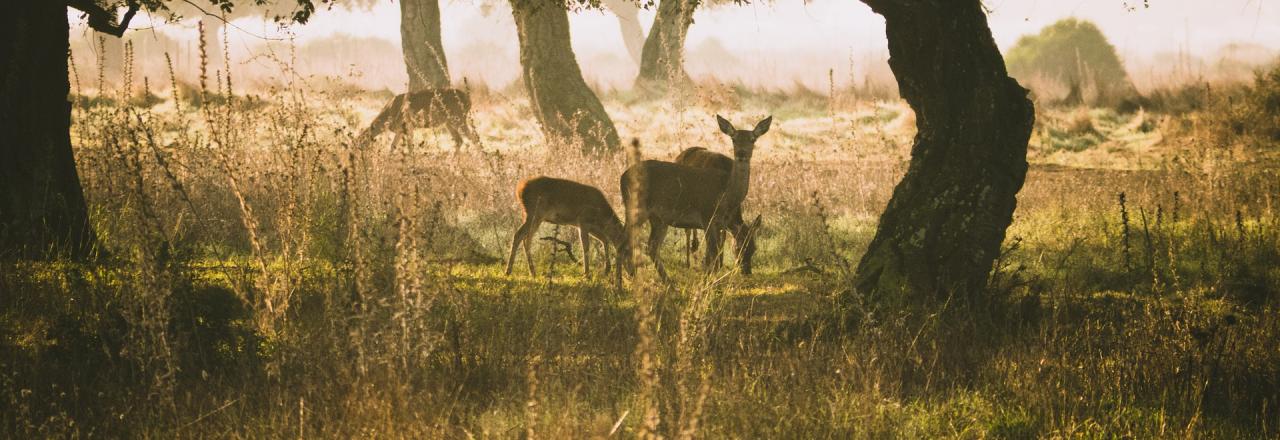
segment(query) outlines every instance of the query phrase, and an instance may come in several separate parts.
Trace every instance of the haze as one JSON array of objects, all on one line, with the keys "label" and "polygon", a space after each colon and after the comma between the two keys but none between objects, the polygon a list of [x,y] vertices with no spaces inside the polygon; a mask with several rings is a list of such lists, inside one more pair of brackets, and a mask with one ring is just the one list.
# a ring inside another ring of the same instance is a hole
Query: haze
[{"label": "haze", "polygon": [[[867,81],[892,81],[885,60],[887,53],[882,19],[860,2],[849,0],[818,0],[810,2],[786,1],[699,9],[686,44],[688,72],[697,80],[741,81],[747,85],[786,89],[800,86],[824,93],[834,80],[836,87]],[[1264,64],[1280,52],[1280,4],[1259,0],[1198,1],[1194,0],[1152,0],[1150,7],[1118,0],[1085,0],[1075,1],[1005,0],[988,2],[990,26],[998,45],[1005,51],[1020,38],[1064,17],[1078,17],[1096,22],[1118,50],[1139,87],[1155,82],[1202,76],[1224,57],[1240,58],[1245,63]],[[294,38],[300,53],[298,69],[301,74],[338,77],[366,88],[404,91],[406,79],[399,49],[399,5],[381,0],[368,10],[339,7],[320,11],[309,24],[283,28],[264,18],[234,19],[229,38],[234,71],[252,83],[267,83],[279,75],[277,68],[261,63],[267,38]],[[514,25],[506,2],[463,1],[442,2],[443,39],[453,78],[502,89],[517,79],[519,66]],[[573,45],[587,81],[602,89],[628,89],[638,69],[625,51],[614,15],[595,9],[570,15]],[[156,30],[130,33],[132,40],[175,40],[178,71],[189,72],[194,59],[195,17],[168,24],[158,18],[144,17],[133,26]],[[156,61],[163,54],[149,54],[144,41],[138,57],[143,73],[165,77]],[[73,49],[90,47],[91,36],[77,16],[78,27],[73,30]],[[640,18],[646,29],[654,11],[642,11]]]}]

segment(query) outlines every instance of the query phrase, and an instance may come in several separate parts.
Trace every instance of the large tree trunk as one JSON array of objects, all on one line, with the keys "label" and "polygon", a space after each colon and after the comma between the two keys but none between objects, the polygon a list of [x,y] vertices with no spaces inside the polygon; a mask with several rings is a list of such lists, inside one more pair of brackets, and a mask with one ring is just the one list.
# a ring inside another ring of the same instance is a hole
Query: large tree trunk
[{"label": "large tree trunk", "polygon": [[642,87],[662,89],[687,85],[691,81],[683,66],[683,52],[688,29],[692,23],[693,14],[699,4],[699,0],[663,0],[659,5],[653,25],[645,42],[642,54],[642,59],[637,84]]},{"label": "large tree trunk", "polygon": [[915,111],[918,129],[907,174],[895,189],[871,243],[856,271],[856,290],[865,294],[907,295],[917,297],[973,294],[982,290],[1005,236],[1027,171],[1026,152],[1035,112],[1025,90],[1007,74],[1002,56],[992,38],[979,0],[862,0],[885,18],[891,58],[889,62],[899,84],[901,94]]},{"label": "large tree trunk", "polygon": [[74,161],[70,137],[71,111],[68,67],[69,33],[66,4],[58,1],[21,1],[12,3],[0,17],[0,76],[3,95],[0,99],[0,256],[43,259],[67,256],[78,258],[88,256],[95,242]]},{"label": "large tree trunk", "polygon": [[614,13],[618,20],[622,39],[630,57],[637,66],[641,64],[643,48],[645,40],[645,35],[638,18],[639,7],[633,0],[602,0],[608,9]]},{"label": "large tree trunk", "polygon": [[535,114],[548,141],[569,143],[580,142],[585,152],[615,152],[619,147],[619,137],[612,122],[600,101],[585,83],[570,44],[568,16],[563,3],[553,0],[511,0],[513,13],[518,32],[523,79]]},{"label": "large tree trunk", "polygon": [[450,86],[450,79],[442,43],[440,10],[438,0],[400,0],[402,48],[409,79],[409,93],[429,88],[446,88]]}]

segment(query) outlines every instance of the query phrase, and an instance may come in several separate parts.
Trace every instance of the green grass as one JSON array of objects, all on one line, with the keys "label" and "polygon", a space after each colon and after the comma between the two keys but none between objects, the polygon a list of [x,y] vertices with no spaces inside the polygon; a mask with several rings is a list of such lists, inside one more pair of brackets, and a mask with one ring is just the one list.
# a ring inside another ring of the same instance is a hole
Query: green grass
[{"label": "green grass", "polygon": [[[234,406],[200,419],[198,433],[236,432],[274,436],[301,429],[341,436],[357,433],[506,436],[530,428],[550,436],[604,435],[625,412],[621,433],[636,434],[636,292],[614,290],[607,281],[585,282],[580,266],[562,257],[549,277],[550,254],[540,251],[538,277],[502,275],[503,264],[450,264],[426,271],[435,304],[409,325],[423,334],[402,334],[397,314],[413,312],[391,291],[362,304],[340,297],[350,269],[309,261],[289,312],[274,332],[263,332],[239,300],[226,269],[252,271],[246,261],[209,261],[188,269],[167,301],[177,372],[169,391],[186,397],[171,404],[182,423],[139,414],[108,422],[80,403],[92,390],[107,390],[97,404],[111,409],[155,389],[132,376],[152,368],[128,350],[132,342],[99,339],[133,325],[108,316],[132,313],[124,305],[146,275],[130,267],[24,265],[6,275],[3,286],[28,294],[10,298],[3,316],[10,383],[33,392],[10,402],[6,424],[17,432],[79,432],[75,426],[47,425],[67,420],[92,420],[101,433],[165,436],[228,400]],[[955,332],[973,331],[947,317],[923,321],[872,308],[862,323],[848,329],[835,312],[835,296],[846,282],[769,263],[750,278],[733,275],[711,283],[701,272],[683,267],[673,246],[665,256],[678,288],[663,291],[656,303],[661,389],[682,404],[705,398],[700,434],[711,437],[869,438],[894,437],[1007,438],[1194,435],[1221,438],[1259,435],[1272,410],[1260,405],[1275,397],[1278,325],[1267,319],[1276,309],[1218,296],[1207,286],[1170,294],[1148,293],[1140,274],[1117,274],[1119,291],[1092,293],[1107,276],[1090,272],[1087,265],[1052,268],[1034,264],[1063,253],[1042,240],[1026,244],[1020,262],[1043,286],[1015,293],[1012,302],[1038,297],[1032,308],[1003,314],[1005,321],[983,327],[982,342],[958,348]],[[700,294],[712,298],[690,373],[675,368],[682,318]],[[288,418],[301,405],[335,420],[306,422]],[[707,381],[689,396],[674,391],[678,380]],[[1092,242],[1079,254],[1096,260],[1113,251]],[[101,371],[134,371],[104,381]],[[1209,282],[1188,270],[1184,283]],[[987,354],[975,361],[962,353],[972,350]],[[663,406],[668,417],[680,409]],[[533,419],[525,412],[536,401]]]}]

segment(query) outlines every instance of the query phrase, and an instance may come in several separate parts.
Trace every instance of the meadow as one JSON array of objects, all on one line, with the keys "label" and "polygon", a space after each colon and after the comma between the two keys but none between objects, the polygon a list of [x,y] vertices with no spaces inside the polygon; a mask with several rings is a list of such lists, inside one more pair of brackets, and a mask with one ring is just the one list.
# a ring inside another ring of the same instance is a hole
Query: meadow
[{"label": "meadow", "polygon": [[627,154],[585,155],[575,145],[546,145],[520,90],[472,90],[475,121],[485,148],[456,150],[442,130],[420,130],[395,145],[388,135],[364,149],[352,140],[390,95],[298,83],[251,92],[236,91],[220,75],[204,88],[174,84],[154,93],[135,84],[113,90],[76,92],[72,134],[79,170],[103,249],[98,263],[3,263],[0,280],[0,429],[14,437],[608,438],[1272,438],[1280,433],[1280,178],[1277,174],[1280,69],[1251,84],[1182,86],[1150,93],[1142,106],[1068,107],[1038,101],[1027,181],[985,301],[922,305],[858,295],[849,280],[910,154],[915,119],[905,102],[855,91],[770,91],[710,82],[668,100],[610,91],[601,96],[623,139],[638,138],[642,157],[669,160],[687,146],[729,152],[729,141],[715,128],[715,113],[743,125],[772,113],[775,126],[758,144],[746,214],[764,217],[754,275],[744,276],[729,266],[709,274],[684,265],[683,234],[669,235],[663,257],[675,280],[662,284],[645,265],[618,290],[605,278],[585,279],[573,248],[577,232],[544,224],[535,253],[539,275],[503,275],[510,238],[521,218],[514,191],[520,179],[540,175],[564,177],[600,187],[621,216],[618,182]]}]

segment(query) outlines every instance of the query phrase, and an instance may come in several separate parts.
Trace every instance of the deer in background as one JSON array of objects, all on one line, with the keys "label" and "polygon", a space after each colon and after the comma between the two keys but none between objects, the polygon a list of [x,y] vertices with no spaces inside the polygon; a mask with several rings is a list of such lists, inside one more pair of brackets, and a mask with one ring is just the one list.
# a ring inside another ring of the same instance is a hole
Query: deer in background
[{"label": "deer in background", "polygon": [[629,221],[628,227],[637,227],[647,222],[651,228],[646,251],[663,280],[668,278],[658,255],[668,227],[705,229],[706,254],[703,261],[704,269],[713,270],[719,261],[721,231],[734,231],[740,268],[744,274],[751,274],[751,260],[755,251],[754,234],[761,220],[758,215],[749,225],[741,218],[741,206],[748,193],[750,181],[750,163],[756,140],[770,129],[772,118],[768,117],[759,122],[752,130],[738,130],[728,121],[717,115],[717,120],[720,130],[732,139],[734,154],[733,164],[728,172],[711,168],[700,168],[667,162],[648,160],[634,164],[628,168],[621,178],[620,185]]},{"label": "deer in background", "polygon": [[416,128],[430,128],[443,125],[451,136],[457,149],[461,149],[466,140],[478,147],[482,146],[470,118],[471,102],[469,94],[466,90],[447,88],[438,89],[426,89],[397,95],[385,106],[369,125],[357,138],[357,145],[362,146],[368,145],[379,135],[388,131],[395,132],[397,144],[401,136]]},{"label": "deer in background", "polygon": [[623,225],[602,192],[597,188],[568,180],[548,177],[534,177],[522,181],[517,187],[517,197],[523,208],[523,222],[516,231],[511,246],[505,274],[511,275],[518,248],[523,245],[531,276],[536,276],[531,250],[534,236],[542,222],[578,227],[582,247],[584,275],[591,279],[590,237],[594,237],[605,244],[606,275],[608,271],[608,246],[613,245],[617,251],[616,280],[620,286],[622,266],[630,272],[634,271],[628,260],[622,257],[629,254],[629,245]]}]

